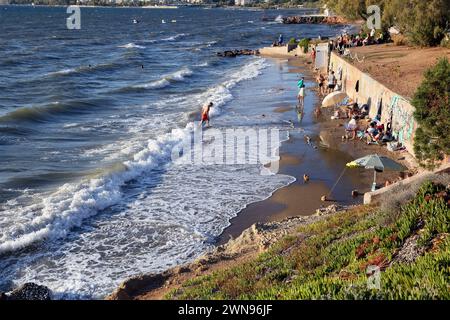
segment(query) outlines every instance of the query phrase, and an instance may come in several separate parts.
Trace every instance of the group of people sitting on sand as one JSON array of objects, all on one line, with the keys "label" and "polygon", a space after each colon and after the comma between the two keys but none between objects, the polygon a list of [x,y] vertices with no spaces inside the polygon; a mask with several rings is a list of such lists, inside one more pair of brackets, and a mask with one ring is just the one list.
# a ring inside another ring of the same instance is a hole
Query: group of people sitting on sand
[{"label": "group of people sitting on sand", "polygon": [[335,49],[342,55],[343,55],[346,49],[354,47],[363,46],[386,43],[386,36],[381,32],[377,34],[376,30],[372,29],[369,33],[365,33],[361,30],[358,34],[352,34],[350,35],[346,33],[342,34],[335,40],[330,40],[329,45],[331,51]]},{"label": "group of people sitting on sand", "polygon": [[350,103],[336,110],[331,119],[351,119],[348,123],[344,125],[345,135],[341,138],[345,139],[354,140],[358,138],[361,140],[365,140],[368,145],[372,144],[376,144],[380,145],[394,140],[392,134],[391,123],[385,124],[381,122],[381,116],[377,115],[373,120],[369,116],[369,108],[368,104]]}]

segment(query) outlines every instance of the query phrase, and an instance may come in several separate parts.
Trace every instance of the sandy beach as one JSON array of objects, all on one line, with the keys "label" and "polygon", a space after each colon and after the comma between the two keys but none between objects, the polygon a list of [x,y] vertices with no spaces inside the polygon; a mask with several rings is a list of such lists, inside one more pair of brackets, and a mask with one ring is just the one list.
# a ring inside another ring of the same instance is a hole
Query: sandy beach
[{"label": "sandy beach", "polygon": [[450,127],[448,106],[450,69],[449,5],[443,0],[403,4],[401,0],[369,5],[358,0],[312,1],[305,3],[254,2],[216,3],[168,3],[144,7],[129,3],[99,3],[88,0],[79,6],[26,3],[8,5],[8,0],[0,6],[0,67],[0,300],[166,300],[163,312],[181,318],[227,316],[273,317],[279,310],[293,312],[276,301],[377,300],[450,300],[450,217]]},{"label": "sandy beach", "polygon": [[[352,198],[351,191],[356,190],[362,194],[370,190],[373,179],[373,171],[361,169],[345,170],[343,180],[338,182],[332,194],[330,194],[330,186],[324,181],[328,179],[319,175],[324,168],[316,163],[312,154],[317,152],[320,158],[336,167],[335,172],[342,173],[346,163],[354,159],[375,153],[393,157],[392,153],[388,152],[385,147],[370,145],[358,140],[352,141],[342,141],[343,127],[349,119],[331,120],[332,110],[323,109],[320,117],[313,116],[313,110],[320,105],[321,100],[316,89],[309,59],[300,58],[292,58],[287,61],[289,72],[303,75],[309,87],[308,94],[315,96],[315,103],[305,107],[305,114],[306,122],[311,121],[306,126],[312,128],[312,147],[306,142],[303,123],[294,123],[299,130],[290,132],[290,139],[281,146],[280,150],[279,173],[295,177],[296,181],[290,185],[277,190],[271,197],[263,201],[251,204],[231,220],[231,225],[225,229],[216,244],[223,245],[229,240],[237,237],[254,223],[278,222],[288,218],[298,216],[308,216],[314,214],[317,209],[326,207],[334,203],[342,205],[346,205],[362,203],[362,196]],[[378,181],[381,185],[387,180],[393,181],[399,177],[399,172],[383,172],[378,174]],[[283,104],[274,108],[274,112],[288,114],[297,117],[294,106]],[[407,167],[411,166],[406,153],[395,153],[396,160]],[[310,180],[306,184],[303,180],[303,174],[309,174]],[[330,199],[325,202],[320,200],[324,194]]]},{"label": "sandy beach", "polygon": [[[293,58],[288,60],[279,59],[280,63],[286,63],[288,73],[300,74],[305,77],[308,89],[307,94],[312,99],[305,106],[304,117],[299,120],[295,105],[284,102],[273,106],[273,113],[280,113],[293,117],[289,140],[284,142],[280,149],[279,174],[285,174],[296,178],[295,182],[274,192],[269,198],[249,205],[230,221],[230,226],[226,228],[217,240],[215,249],[191,263],[183,266],[170,269],[161,274],[153,274],[138,276],[122,284],[108,299],[163,299],[167,293],[189,279],[240,263],[253,257],[287,234],[294,232],[299,226],[314,222],[330,214],[334,214],[340,210],[362,203],[362,196],[352,197],[352,191],[357,190],[361,194],[370,190],[374,173],[370,170],[358,169],[346,170],[345,164],[358,157],[373,153],[388,154],[384,147],[368,145],[361,141],[342,141],[343,124],[346,120],[330,120],[332,110],[324,110],[318,118],[314,115],[314,109],[322,102],[317,92],[310,64],[305,58]],[[400,175],[396,172],[384,172],[378,174],[378,183],[395,179]],[[332,168],[333,176],[323,176],[324,168]],[[410,165],[400,154],[397,159],[405,165]],[[308,174],[311,179],[307,182],[303,181],[303,174]],[[321,195],[326,195],[329,201],[321,201]],[[306,137],[311,138],[309,143]]]}]

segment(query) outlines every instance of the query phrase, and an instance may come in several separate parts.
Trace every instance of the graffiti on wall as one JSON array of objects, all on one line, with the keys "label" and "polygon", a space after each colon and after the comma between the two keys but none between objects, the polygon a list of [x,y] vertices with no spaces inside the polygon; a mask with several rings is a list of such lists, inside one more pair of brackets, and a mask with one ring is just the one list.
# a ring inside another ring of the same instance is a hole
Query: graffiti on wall
[{"label": "graffiti on wall", "polygon": [[402,103],[408,103],[409,102],[396,94],[391,100],[388,111],[391,116],[392,122],[392,128],[394,137],[400,142],[403,143],[411,140],[414,132],[415,121],[411,110],[407,110],[411,108],[402,107]]}]

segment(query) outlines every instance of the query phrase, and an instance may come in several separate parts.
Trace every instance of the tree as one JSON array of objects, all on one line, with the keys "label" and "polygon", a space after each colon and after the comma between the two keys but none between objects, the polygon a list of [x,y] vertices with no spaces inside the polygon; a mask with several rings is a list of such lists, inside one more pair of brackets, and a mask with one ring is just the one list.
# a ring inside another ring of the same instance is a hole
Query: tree
[{"label": "tree", "polygon": [[384,5],[383,20],[387,26],[397,25],[400,29],[408,38],[411,43],[420,46],[435,46],[440,44],[445,35],[447,24],[450,19],[450,1],[446,0],[393,0],[388,1],[384,0]]},{"label": "tree", "polygon": [[412,103],[415,108],[414,116],[419,126],[416,132],[414,140],[414,150],[416,157],[423,167],[434,168],[437,163],[445,158],[445,155],[450,155],[450,64],[447,58],[442,58],[436,65],[425,72],[425,78],[421,85],[415,93]]}]

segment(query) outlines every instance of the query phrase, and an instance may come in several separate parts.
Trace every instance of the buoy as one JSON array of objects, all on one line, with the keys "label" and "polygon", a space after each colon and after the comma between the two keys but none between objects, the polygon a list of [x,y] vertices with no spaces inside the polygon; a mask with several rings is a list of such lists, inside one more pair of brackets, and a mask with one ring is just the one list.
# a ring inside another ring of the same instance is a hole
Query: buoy
[{"label": "buoy", "polygon": [[327,201],[327,198],[324,194],[321,198],[322,203],[323,202]]}]

